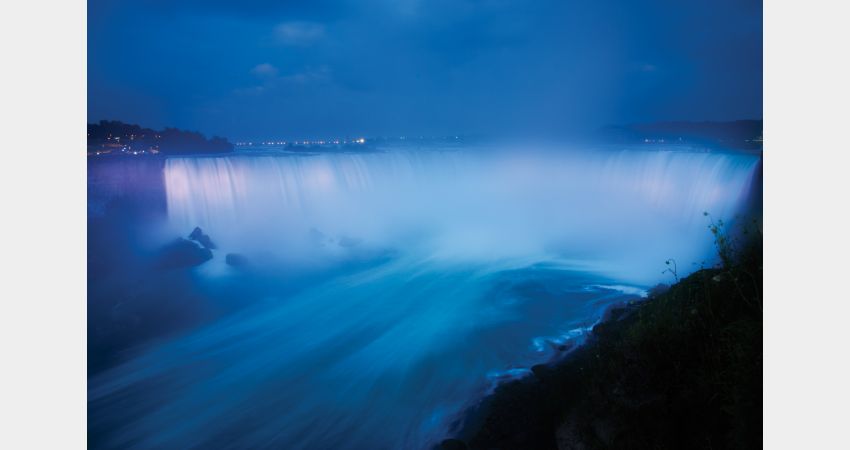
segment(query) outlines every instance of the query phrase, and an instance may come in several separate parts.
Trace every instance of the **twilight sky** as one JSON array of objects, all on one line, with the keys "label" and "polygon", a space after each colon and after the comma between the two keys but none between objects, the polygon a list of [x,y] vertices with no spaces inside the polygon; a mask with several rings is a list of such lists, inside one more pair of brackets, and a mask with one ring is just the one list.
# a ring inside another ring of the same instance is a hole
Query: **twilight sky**
[{"label": "twilight sky", "polygon": [[549,133],[589,130],[607,124],[670,120],[726,120],[762,117],[762,5],[760,0],[323,0],[301,1],[237,0],[88,0],[88,120],[116,119],[152,127],[174,126],[239,139],[468,134],[504,132]]}]

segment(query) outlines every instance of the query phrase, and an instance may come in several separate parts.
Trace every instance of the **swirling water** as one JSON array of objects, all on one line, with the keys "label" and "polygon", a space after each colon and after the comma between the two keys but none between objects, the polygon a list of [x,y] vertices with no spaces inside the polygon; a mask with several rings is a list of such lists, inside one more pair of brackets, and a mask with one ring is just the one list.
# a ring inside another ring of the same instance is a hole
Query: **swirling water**
[{"label": "swirling water", "polygon": [[[488,152],[402,149],[365,153],[274,154],[168,158],[164,171],[169,228],[180,234],[199,225],[219,244],[213,260],[194,269],[197,283],[233,302],[246,301],[244,308],[182,335],[147,347],[126,361],[89,379],[89,425],[95,446],[149,448],[430,448],[463,418],[463,412],[502,380],[527,374],[530,366],[556,357],[570,342],[579,342],[608,305],[639,297],[644,289],[664,279],[664,260],[675,257],[681,275],[713,260],[712,243],[703,210],[726,219],[741,210],[758,158],[750,155],[679,151],[634,151]],[[225,253],[244,253],[255,272],[224,265]],[[259,285],[262,299],[248,302],[239,292],[256,292]]]}]

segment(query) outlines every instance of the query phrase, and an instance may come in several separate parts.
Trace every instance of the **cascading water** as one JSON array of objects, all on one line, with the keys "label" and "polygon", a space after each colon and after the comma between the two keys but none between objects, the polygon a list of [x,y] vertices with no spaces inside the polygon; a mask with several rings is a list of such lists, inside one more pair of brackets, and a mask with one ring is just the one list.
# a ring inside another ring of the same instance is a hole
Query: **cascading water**
[{"label": "cascading water", "polygon": [[[728,219],[741,210],[758,158],[750,155],[678,151],[512,152],[401,150],[369,153],[270,154],[167,159],[164,172],[170,228],[181,233],[200,225],[220,246],[214,261],[198,268],[198,283],[234,286],[263,283],[263,299],[230,316],[156,347],[90,380],[90,428],[101,444],[144,448],[205,446],[215,443],[236,448],[427,448],[436,443],[468,407],[502,379],[526,373],[530,366],[557,355],[570,340],[580,340],[609,304],[629,299],[663,278],[664,260],[675,257],[681,275],[713,260],[712,240],[703,211]],[[264,267],[264,278],[247,278],[219,262],[228,251],[242,253]],[[274,283],[306,265],[316,273],[301,278],[297,289],[284,289]]]},{"label": "cascading water", "polygon": [[367,245],[421,251],[432,257],[478,262],[510,258],[549,260],[553,258],[581,259],[619,277],[644,284],[658,280],[654,264],[672,257],[684,262],[703,262],[712,239],[705,231],[707,223],[702,214],[706,210],[716,217],[732,218],[748,188],[756,158],[748,155],[706,153],[637,151],[530,154],[505,153],[487,154],[452,151],[400,151],[380,153],[214,158],[169,158],[165,171],[169,216],[178,231],[201,225],[233,251],[265,250],[299,258],[315,252],[305,237],[317,230],[332,237],[356,239]]}]

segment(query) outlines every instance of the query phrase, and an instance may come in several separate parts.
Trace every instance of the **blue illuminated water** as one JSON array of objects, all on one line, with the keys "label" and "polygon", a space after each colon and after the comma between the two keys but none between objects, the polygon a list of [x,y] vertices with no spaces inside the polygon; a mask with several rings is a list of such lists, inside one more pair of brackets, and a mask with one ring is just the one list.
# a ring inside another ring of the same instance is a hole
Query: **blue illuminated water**
[{"label": "blue illuminated water", "polygon": [[[668,258],[676,258],[681,275],[714,261],[704,210],[716,217],[732,218],[745,200],[758,158],[749,155],[678,151],[635,151],[483,152],[431,149],[363,153],[269,154],[167,159],[164,170],[168,217],[162,233],[180,235],[199,225],[219,244],[213,260],[191,270],[194,282],[210,304],[241,306],[214,321],[146,347],[89,380],[89,428],[93,446],[145,448],[302,448],[365,449],[428,448],[444,437],[470,407],[500,381],[527,374],[530,366],[558,356],[570,342],[579,342],[610,304],[638,298],[643,289],[671,278],[661,273]],[[224,265],[225,253],[240,252],[253,263],[249,270]]]}]

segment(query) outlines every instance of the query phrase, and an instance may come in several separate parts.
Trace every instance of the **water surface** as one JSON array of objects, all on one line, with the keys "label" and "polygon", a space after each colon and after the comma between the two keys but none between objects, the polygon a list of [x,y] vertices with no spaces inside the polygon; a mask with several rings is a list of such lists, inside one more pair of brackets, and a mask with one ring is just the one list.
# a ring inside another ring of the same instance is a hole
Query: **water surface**
[{"label": "water surface", "polygon": [[[162,170],[167,214],[152,236],[182,236],[198,225],[218,243],[213,260],[186,272],[187,283],[158,295],[173,303],[190,297],[222,313],[132,349],[121,361],[89,378],[89,430],[93,447],[172,448],[211,447],[250,448],[427,448],[437,443],[495,383],[528,373],[531,365],[552,359],[583,337],[610,304],[639,298],[644,289],[671,277],[661,273],[668,258],[675,258],[681,275],[715,261],[704,210],[719,218],[732,218],[744,203],[758,158],[748,155],[714,152],[622,150],[614,151],[473,151],[433,148],[349,153],[243,154],[226,157],[168,158]],[[237,251],[253,263],[241,270],[224,264],[224,254]],[[147,283],[158,283],[165,275],[152,273]]]}]

